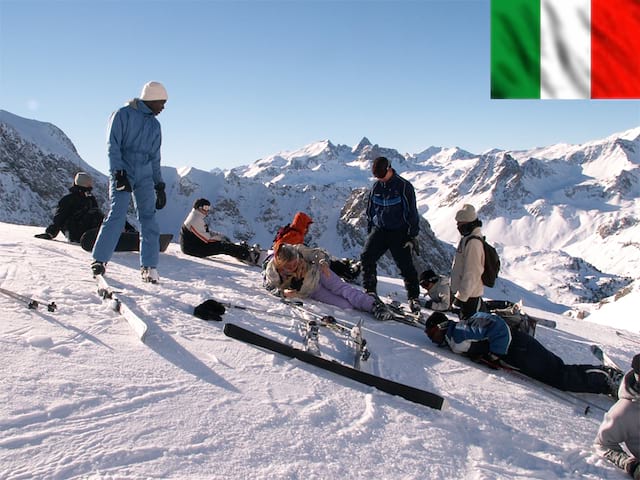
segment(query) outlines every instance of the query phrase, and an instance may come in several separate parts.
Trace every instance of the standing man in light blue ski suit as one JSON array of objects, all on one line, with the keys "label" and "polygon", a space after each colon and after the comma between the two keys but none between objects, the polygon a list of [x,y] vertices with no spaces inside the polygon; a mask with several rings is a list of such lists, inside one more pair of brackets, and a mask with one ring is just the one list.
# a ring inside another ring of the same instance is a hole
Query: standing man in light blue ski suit
[{"label": "standing man in light blue ski suit", "polygon": [[121,108],[112,114],[109,125],[108,136],[108,146],[110,181],[109,190],[111,203],[109,213],[100,230],[92,254],[94,259],[91,268],[94,275],[101,275],[105,273],[105,266],[112,256],[126,221],[127,212],[132,194],[141,230],[140,251],[140,260],[142,279],[146,282],[156,283],[159,279],[157,268],[159,256],[159,227],[155,217],[155,209],[162,209],[166,204],[165,184],[162,179],[160,166],[161,128],[156,116],[161,113],[168,98],[166,90],[160,82],[149,82],[143,86],[140,98],[134,98]]}]

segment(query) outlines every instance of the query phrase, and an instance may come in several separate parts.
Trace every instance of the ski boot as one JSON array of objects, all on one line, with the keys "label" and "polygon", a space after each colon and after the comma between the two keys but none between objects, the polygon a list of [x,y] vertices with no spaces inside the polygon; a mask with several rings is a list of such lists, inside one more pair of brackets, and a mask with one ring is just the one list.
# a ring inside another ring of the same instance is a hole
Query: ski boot
[{"label": "ski boot", "polygon": [[153,267],[141,267],[141,277],[143,282],[147,283],[151,283],[155,284],[159,282],[159,275],[157,269]]}]

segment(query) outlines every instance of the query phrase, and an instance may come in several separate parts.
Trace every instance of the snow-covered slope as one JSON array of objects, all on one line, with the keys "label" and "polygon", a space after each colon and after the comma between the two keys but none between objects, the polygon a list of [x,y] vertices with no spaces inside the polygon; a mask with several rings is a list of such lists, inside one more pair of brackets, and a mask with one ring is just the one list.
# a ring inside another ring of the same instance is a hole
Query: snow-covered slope
[{"label": "snow-covered slope", "polygon": [[[147,344],[139,343],[127,323],[99,300],[88,267],[91,255],[66,242],[35,240],[36,227],[1,224],[0,287],[57,303],[57,312],[31,310],[0,294],[3,386],[0,390],[0,477],[7,479],[47,478],[284,479],[314,478],[491,479],[625,479],[625,475],[594,455],[590,446],[604,413],[594,408],[585,416],[583,402],[573,405],[531,383],[476,366],[430,344],[422,330],[396,323],[379,323],[367,315],[307,302],[314,311],[353,321],[365,315],[365,333],[372,356],[365,366],[368,371],[446,396],[449,405],[446,411],[436,411],[224,337],[221,323],[208,323],[191,316],[194,306],[209,298],[260,308],[264,315],[229,308],[223,319],[299,346],[301,338],[291,320],[277,315],[292,311],[262,290],[260,271],[225,257],[209,260],[183,256],[175,244],[160,258],[161,285],[140,284],[136,253],[117,253],[109,265],[108,278],[149,324]],[[619,336],[611,326],[534,311],[559,322],[556,330],[538,327],[538,339],[569,362],[594,363],[588,345],[598,343],[625,368],[640,349],[640,330],[635,319],[619,312],[613,299],[598,313],[615,316]],[[322,330],[320,347],[344,361],[350,353],[344,340]],[[640,293],[637,288],[620,299],[621,312],[639,311]],[[401,281],[381,278],[381,294],[402,299]],[[605,407],[612,403],[607,397],[591,395],[582,397]]]}]

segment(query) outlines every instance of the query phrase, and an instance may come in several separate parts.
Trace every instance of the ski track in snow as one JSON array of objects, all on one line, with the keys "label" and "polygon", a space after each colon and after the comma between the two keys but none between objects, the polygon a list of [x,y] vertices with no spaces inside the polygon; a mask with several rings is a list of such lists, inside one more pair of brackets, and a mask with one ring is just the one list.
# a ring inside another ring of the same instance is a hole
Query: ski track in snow
[{"label": "ski track in snow", "polygon": [[[0,404],[0,479],[55,478],[324,479],[328,478],[475,479],[625,478],[624,474],[595,456],[590,447],[603,413],[595,410],[585,417],[577,404],[569,403],[526,381],[477,366],[431,344],[420,329],[393,322],[379,323],[368,315],[307,302],[307,308],[353,323],[365,317],[363,334],[372,353],[362,370],[444,395],[449,405],[445,411],[431,410],[309,365],[231,339],[222,334],[223,322],[205,322],[192,316],[194,306],[208,298],[264,309],[264,314],[229,308],[224,319],[300,348],[302,339],[294,320],[276,315],[297,312],[262,290],[259,270],[222,256],[214,261],[185,257],[174,243],[161,257],[159,286],[140,283],[137,253],[117,253],[108,266],[107,277],[131,308],[150,324],[145,345],[136,338],[128,324],[97,297],[89,269],[90,255],[71,244],[33,239],[39,228],[5,225],[0,245],[0,287],[57,303],[58,311],[32,310],[0,294],[0,346],[2,350]],[[607,327],[552,315],[559,329],[539,328],[538,338],[567,361],[595,363],[587,345],[598,342],[617,363],[627,366],[637,347],[635,334],[617,335]],[[321,326],[321,355],[352,364],[354,351],[344,336]],[[405,298],[400,281],[386,278],[384,294]],[[584,396],[606,407],[612,402],[603,396]]]}]

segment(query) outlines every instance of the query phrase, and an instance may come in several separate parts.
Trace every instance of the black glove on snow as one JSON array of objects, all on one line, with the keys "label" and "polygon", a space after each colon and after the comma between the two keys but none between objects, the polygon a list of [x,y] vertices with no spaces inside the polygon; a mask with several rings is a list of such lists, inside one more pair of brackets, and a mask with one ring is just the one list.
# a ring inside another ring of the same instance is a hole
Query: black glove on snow
[{"label": "black glove on snow", "polygon": [[224,305],[217,301],[212,299],[209,299],[194,308],[194,316],[195,316],[204,320],[222,321],[221,315],[225,313],[225,309]]},{"label": "black glove on snow", "polygon": [[114,172],[115,186],[116,190],[119,191],[131,192],[132,190],[131,186],[128,180],[127,175],[125,170],[118,170]]},{"label": "black glove on snow", "polygon": [[157,210],[159,210],[163,209],[166,205],[166,201],[165,184],[164,182],[160,182],[155,186],[156,196],[156,202],[155,206]]},{"label": "black glove on snow", "polygon": [[36,238],[50,240],[54,239],[52,238],[54,237],[50,234],[45,232],[46,233],[36,234],[33,236]]}]

